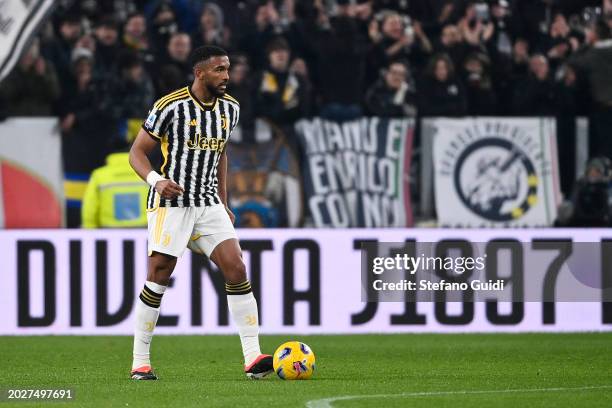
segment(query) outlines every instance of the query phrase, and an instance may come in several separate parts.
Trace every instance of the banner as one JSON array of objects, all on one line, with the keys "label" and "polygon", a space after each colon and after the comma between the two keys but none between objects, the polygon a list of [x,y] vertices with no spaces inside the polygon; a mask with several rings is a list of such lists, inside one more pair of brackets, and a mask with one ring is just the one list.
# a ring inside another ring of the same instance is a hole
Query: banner
[{"label": "banner", "polygon": [[57,119],[47,118],[13,118],[0,123],[0,228],[24,228],[59,227],[63,226],[64,202],[61,144],[61,137],[58,131]]},{"label": "banner", "polygon": [[561,200],[560,193],[557,158],[555,120],[548,118],[491,118],[445,119],[429,119],[427,126],[434,128],[433,155],[435,178],[435,201],[439,225],[453,227],[522,227],[551,226],[556,218],[557,207]]},{"label": "banner", "polygon": [[28,43],[38,30],[38,28],[45,20],[52,10],[55,2],[52,0],[0,0],[0,81],[10,72],[17,62]]},{"label": "banner", "polygon": [[[320,334],[325,333],[513,332],[612,331],[612,293],[602,294],[601,299],[585,302],[541,302],[452,302],[448,301],[407,303],[403,302],[362,302],[360,271],[362,242],[415,242],[445,243],[449,238],[485,243],[511,239],[523,242],[566,239],[570,248],[577,243],[602,243],[612,239],[612,230],[557,230],[547,229],[501,230],[311,229],[238,230],[248,272],[259,306],[262,333]],[[3,264],[0,289],[0,335],[71,334],[97,335],[102,334],[131,335],[133,330],[134,305],[146,278],[146,230],[5,230],[0,232],[0,245]],[[213,334],[236,333],[227,309],[222,276],[205,258],[187,251],[179,261],[163,300],[157,334]],[[597,279],[610,281],[612,277],[612,256],[606,255]],[[540,251],[550,253],[549,268],[555,267],[556,252]],[[554,279],[560,280],[572,277],[562,270]]]},{"label": "banner", "polygon": [[408,180],[413,140],[414,121],[406,119],[363,118],[359,120],[340,123],[317,119],[297,122],[296,130],[305,155],[302,162],[305,195],[311,222],[316,227],[402,227],[412,225],[412,213]]},{"label": "banner", "polygon": [[240,227],[262,228],[281,227],[298,227],[302,221],[303,211],[299,165],[294,153],[289,147],[283,134],[279,132],[270,140],[251,143],[230,143],[228,149],[228,169],[227,186],[230,206],[236,217],[235,226]]}]

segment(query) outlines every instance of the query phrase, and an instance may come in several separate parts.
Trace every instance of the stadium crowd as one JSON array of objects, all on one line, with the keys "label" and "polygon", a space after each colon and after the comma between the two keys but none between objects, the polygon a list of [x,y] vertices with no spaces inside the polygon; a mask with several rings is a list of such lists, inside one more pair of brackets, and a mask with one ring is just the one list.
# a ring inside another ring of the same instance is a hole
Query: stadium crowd
[{"label": "stadium crowd", "polygon": [[0,87],[0,116],[59,116],[63,140],[65,173],[78,179],[87,178],[95,168],[101,166],[109,153],[125,148],[155,99],[192,81],[192,72],[187,60],[192,49],[205,44],[215,44],[230,51],[232,64],[229,93],[241,102],[242,142],[252,142],[256,118],[263,118],[281,127],[293,124],[297,119],[315,115],[336,120],[348,120],[366,115],[407,117],[483,115],[516,116],[556,116],[562,121],[582,114],[591,118],[591,149],[611,158],[612,105],[612,0],[254,0],[236,1],[158,0],[85,0],[73,2],[61,1],[51,20]]}]

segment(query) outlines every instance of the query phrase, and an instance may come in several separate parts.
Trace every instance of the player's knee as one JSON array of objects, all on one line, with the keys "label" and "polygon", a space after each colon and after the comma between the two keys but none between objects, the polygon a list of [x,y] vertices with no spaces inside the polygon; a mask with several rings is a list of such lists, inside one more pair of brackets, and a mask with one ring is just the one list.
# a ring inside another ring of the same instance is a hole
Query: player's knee
[{"label": "player's knee", "polygon": [[169,284],[169,280],[173,270],[174,264],[171,262],[156,262],[150,264],[148,273],[147,280],[166,286]]},{"label": "player's knee", "polygon": [[244,263],[241,258],[231,262],[227,264],[224,273],[226,282],[233,284],[244,282],[246,279],[246,268]]}]

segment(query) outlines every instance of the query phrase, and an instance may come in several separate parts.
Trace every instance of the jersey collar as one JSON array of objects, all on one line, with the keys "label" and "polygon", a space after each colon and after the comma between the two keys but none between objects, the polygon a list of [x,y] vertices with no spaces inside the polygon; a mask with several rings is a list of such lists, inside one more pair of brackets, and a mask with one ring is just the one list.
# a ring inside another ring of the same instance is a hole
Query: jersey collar
[{"label": "jersey collar", "polygon": [[218,98],[214,98],[213,102],[209,103],[206,103],[198,99],[196,95],[192,92],[191,87],[188,87],[188,91],[190,96],[197,106],[199,106],[202,110],[207,111],[215,110],[213,109],[216,107],[217,101]]}]

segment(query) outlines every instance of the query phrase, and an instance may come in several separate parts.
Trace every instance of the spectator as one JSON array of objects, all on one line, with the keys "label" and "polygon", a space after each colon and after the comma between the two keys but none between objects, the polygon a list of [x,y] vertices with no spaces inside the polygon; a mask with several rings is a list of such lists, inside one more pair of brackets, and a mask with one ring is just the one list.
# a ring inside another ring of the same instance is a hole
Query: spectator
[{"label": "spectator", "polygon": [[378,22],[375,18],[370,25],[370,37],[375,43],[369,53],[368,60],[369,64],[367,82],[371,82],[376,79],[379,75],[380,68],[387,67],[390,61],[401,59],[407,60],[414,66],[418,67],[420,62],[426,59],[428,55],[432,52],[432,45],[418,22],[412,22],[409,17],[403,17],[399,14],[394,12],[385,12],[379,18],[381,21],[380,33],[378,33]]},{"label": "spectator", "polygon": [[116,67],[116,62],[120,51],[118,27],[117,23],[112,16],[106,16],[98,20],[94,33],[96,43],[95,52],[96,68],[98,75],[105,76],[111,76]]},{"label": "spectator", "polygon": [[301,117],[305,116],[308,109],[307,90],[306,78],[290,70],[290,50],[286,40],[278,38],[268,46],[268,67],[257,76],[255,82],[256,89],[255,106],[256,114],[282,126],[292,124]]},{"label": "spectator", "polygon": [[[157,75],[156,76],[161,82],[165,82],[167,80],[166,75],[167,72],[178,72],[181,78],[181,80],[177,82],[177,87],[183,86],[192,82],[193,78],[192,68],[188,60],[192,49],[190,36],[185,33],[180,32],[173,34],[168,43],[166,63],[161,66]],[[163,88],[162,84],[158,83],[158,89]]]},{"label": "spectator", "polygon": [[517,38],[512,47],[512,54],[509,59],[504,55],[498,53],[493,55],[497,57],[492,61],[491,68],[491,75],[498,101],[498,107],[500,112],[512,114],[514,107],[514,97],[517,86],[525,81],[529,73],[529,44],[524,38]]},{"label": "spectator", "polygon": [[467,47],[463,40],[461,32],[457,26],[449,24],[443,27],[441,35],[437,47],[437,52],[449,55],[452,61],[455,66],[461,66],[467,53]]},{"label": "spectator", "polygon": [[513,48],[512,61],[512,69],[510,74],[512,78],[515,82],[521,81],[527,77],[529,72],[529,43],[524,39],[520,38],[515,41]]},{"label": "spectator", "polygon": [[204,6],[200,15],[200,20],[198,30],[192,35],[192,42],[195,48],[205,45],[214,45],[219,46],[227,50],[231,49],[230,43],[231,33],[229,29],[224,26],[224,15],[222,10],[216,3],[206,3]]},{"label": "spectator", "polygon": [[60,90],[56,74],[53,65],[40,55],[39,41],[35,40],[14,69],[0,84],[0,99],[4,100],[6,107],[4,114],[10,116],[51,116],[54,103],[59,96]]},{"label": "spectator", "polygon": [[491,21],[494,27],[493,41],[495,53],[506,58],[510,58],[512,54],[512,42],[516,32],[511,16],[510,5],[507,0],[493,0],[491,6],[490,14]]},{"label": "spectator", "polygon": [[421,117],[430,116],[460,116],[466,114],[467,110],[467,101],[464,88],[455,75],[454,66],[448,55],[442,54],[438,54],[430,60],[426,75],[418,89],[420,105],[419,109]]},{"label": "spectator", "polygon": [[368,90],[366,97],[366,105],[370,114],[381,117],[416,117],[417,112],[415,92],[412,83],[409,79],[409,74],[407,64],[398,61],[390,63],[384,75]]},{"label": "spectator", "polygon": [[127,52],[120,57],[119,68],[119,77],[113,93],[115,102],[114,106],[117,110],[116,117],[123,120],[132,119],[138,119],[139,124],[144,116],[154,101],[154,89],[151,80],[145,70],[138,54],[131,52]]},{"label": "spectator", "polygon": [[60,86],[62,89],[70,82],[71,74],[71,54],[74,46],[80,37],[82,32],[81,25],[81,17],[75,14],[68,14],[60,21],[58,30],[55,39],[54,39],[42,45],[43,55],[47,61],[52,63],[56,70]]},{"label": "spectator", "polygon": [[157,7],[154,12],[149,29],[150,29],[149,37],[151,40],[151,47],[158,55],[159,59],[164,59],[168,43],[173,34],[178,31],[178,27],[174,10],[168,1],[162,1]]},{"label": "spectator", "polygon": [[472,54],[466,58],[463,67],[464,82],[466,90],[467,102],[468,109],[467,114],[473,116],[480,116],[493,115],[497,114],[497,97],[493,89],[489,71],[489,58],[484,54]]},{"label": "spectator", "polygon": [[521,26],[521,35],[536,43],[548,32],[552,23],[552,18],[557,10],[556,0],[516,0],[515,9],[517,13],[517,17],[516,21],[520,22]]},{"label": "spectator", "polygon": [[232,141],[240,141],[250,143],[255,142],[255,117],[252,90],[252,82],[250,76],[250,69],[246,55],[232,55],[231,60],[230,75],[227,92],[237,99],[240,103],[240,121],[237,128],[232,134]]},{"label": "spectator", "polygon": [[148,71],[152,73],[155,72],[154,66],[155,62],[155,56],[149,39],[147,33],[147,28],[146,21],[143,14],[139,13],[132,13],[127,19],[124,25],[123,34],[123,43],[125,47],[139,53]]},{"label": "spectator", "polygon": [[515,89],[514,112],[519,115],[532,116],[555,116],[557,104],[556,98],[555,85],[550,76],[550,69],[547,58],[539,53],[531,57],[529,65],[529,75],[525,82]]},{"label": "spectator", "polygon": [[559,63],[568,56],[572,49],[569,38],[570,30],[565,17],[563,14],[558,13],[555,16],[550,27],[549,34],[548,36],[543,36],[540,42],[540,51],[547,56],[550,63],[556,68]]},{"label": "spectator", "polygon": [[433,32],[437,31],[441,27],[456,22],[462,10],[464,1],[460,0],[415,0],[410,2],[409,6],[414,17],[425,23],[426,27]]},{"label": "spectator", "polygon": [[254,69],[262,69],[266,66],[267,60],[265,52],[265,45],[270,43],[275,36],[282,35],[283,29],[280,25],[280,16],[273,2],[268,0],[267,2],[260,2],[254,12],[254,20],[249,26],[245,27],[244,33],[240,41],[240,48],[246,52]]},{"label": "spectator", "polygon": [[129,153],[124,152],[110,154],[106,159],[106,164],[94,170],[88,183],[84,195],[82,209],[82,228],[113,228],[146,227],[147,223],[146,212],[146,203],[149,187],[133,170],[129,163]]},{"label": "spectator", "polygon": [[178,25],[177,31],[190,32],[196,29],[198,22],[198,16],[202,7],[203,0],[136,0],[141,3],[142,10],[143,10],[148,21],[151,21],[158,10],[160,6],[160,4],[169,5],[171,8],[175,17],[174,19]]},{"label": "spectator", "polygon": [[108,88],[108,82],[93,77],[94,65],[93,54],[86,48],[76,48],[73,53],[74,80],[74,86],[68,88],[62,98],[60,127],[62,132],[63,140],[62,145],[65,176],[65,195],[67,199],[67,226],[72,228],[80,226],[80,216],[81,202],[89,175],[93,169],[102,165],[112,142],[112,136],[117,133],[117,124],[114,115],[112,94]]},{"label": "spectator", "polygon": [[329,19],[324,10],[320,9],[318,15],[319,31],[316,45],[318,65],[318,84],[321,101],[320,115],[328,119],[345,121],[357,118],[362,114],[361,103],[363,94],[367,40],[360,29],[359,23],[353,14],[351,6],[348,0],[338,0],[337,5],[337,14]]},{"label": "spectator", "polygon": [[458,26],[466,43],[472,52],[486,52],[485,45],[487,43],[492,39],[495,32],[495,25],[490,21],[488,13],[488,6],[485,4],[479,3],[481,4],[470,3],[466,9],[464,17],[460,21]]}]

